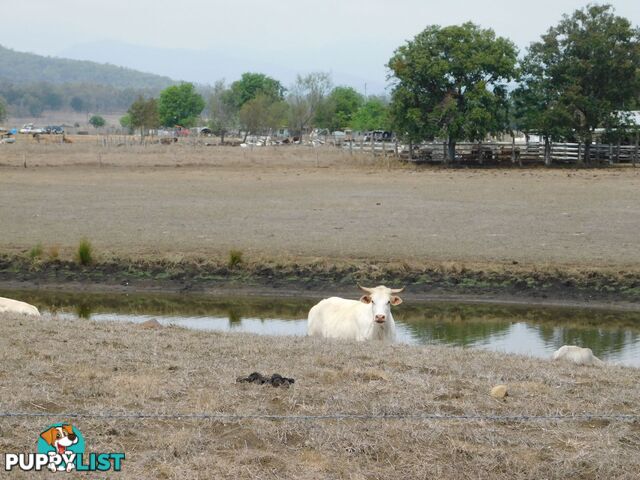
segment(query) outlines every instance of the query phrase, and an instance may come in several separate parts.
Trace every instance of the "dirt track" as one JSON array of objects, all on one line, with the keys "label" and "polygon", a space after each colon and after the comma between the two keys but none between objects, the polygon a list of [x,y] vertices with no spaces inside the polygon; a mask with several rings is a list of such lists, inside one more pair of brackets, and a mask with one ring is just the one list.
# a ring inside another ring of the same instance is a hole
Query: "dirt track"
[{"label": "dirt track", "polygon": [[[638,266],[640,257],[636,241],[640,232],[640,169],[590,170],[418,170],[394,166],[389,171],[384,164],[360,164],[337,156],[316,164],[313,152],[304,151],[288,158],[255,151],[242,157],[238,149],[207,151],[187,149],[162,155],[101,154],[105,167],[86,165],[26,168],[0,167],[0,250],[9,251],[28,249],[38,242],[73,248],[82,236],[90,238],[101,251],[127,255],[225,255],[231,249],[241,249],[247,256],[357,258],[415,260],[573,264],[593,266]],[[95,153],[68,157],[94,161]],[[56,164],[57,160],[49,154],[43,163]],[[177,159],[188,166],[168,166]],[[139,160],[143,166],[124,167]]]}]

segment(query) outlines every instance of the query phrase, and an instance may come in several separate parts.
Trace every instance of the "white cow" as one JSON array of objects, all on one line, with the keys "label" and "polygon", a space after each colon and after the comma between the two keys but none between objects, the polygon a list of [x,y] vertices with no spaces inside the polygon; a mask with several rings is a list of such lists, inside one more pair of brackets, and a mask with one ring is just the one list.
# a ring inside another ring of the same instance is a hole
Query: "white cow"
[{"label": "white cow", "polygon": [[29,315],[40,316],[40,313],[36,307],[27,303],[7,298],[0,297],[0,313],[20,313]]},{"label": "white cow", "polygon": [[333,297],[322,300],[308,311],[308,335],[326,338],[347,339],[359,341],[373,340],[390,341],[395,340],[395,323],[390,309],[391,305],[398,305],[402,303],[402,299],[395,294],[400,293],[405,289],[392,289],[382,286],[371,288],[357,286],[365,293],[359,301]]},{"label": "white cow", "polygon": [[566,345],[561,347],[554,353],[552,357],[554,361],[559,360],[573,363],[579,365],[588,365],[601,366],[605,363],[595,356],[590,348],[586,348],[570,345]]}]

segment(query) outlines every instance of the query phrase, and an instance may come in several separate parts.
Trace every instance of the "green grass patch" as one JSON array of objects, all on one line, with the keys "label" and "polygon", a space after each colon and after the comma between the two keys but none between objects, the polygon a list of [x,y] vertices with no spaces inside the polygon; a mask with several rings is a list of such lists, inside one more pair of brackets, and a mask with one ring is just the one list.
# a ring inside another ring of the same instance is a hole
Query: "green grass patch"
[{"label": "green grass patch", "polygon": [[231,250],[229,253],[229,257],[228,264],[229,268],[231,268],[235,267],[243,262],[243,252],[239,250]]},{"label": "green grass patch", "polygon": [[90,265],[94,263],[94,254],[93,247],[91,243],[87,238],[82,238],[78,246],[76,255],[76,259],[78,263],[84,266]]},{"label": "green grass patch", "polygon": [[41,243],[38,243],[33,247],[29,250],[28,255],[30,259],[32,262],[37,260],[41,258],[43,254],[43,247]]}]

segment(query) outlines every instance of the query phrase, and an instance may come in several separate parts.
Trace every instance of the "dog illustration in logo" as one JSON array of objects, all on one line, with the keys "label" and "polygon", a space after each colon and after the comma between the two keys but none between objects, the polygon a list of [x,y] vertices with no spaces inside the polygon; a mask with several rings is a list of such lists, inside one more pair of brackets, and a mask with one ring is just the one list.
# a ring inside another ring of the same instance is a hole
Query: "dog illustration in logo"
[{"label": "dog illustration in logo", "polygon": [[[61,456],[66,453],[70,446],[78,443],[78,437],[73,431],[72,425],[68,424],[64,424],[57,427],[53,427],[41,433],[40,436],[46,443],[54,448],[56,452],[49,452],[49,456],[53,458],[55,455]],[[66,471],[68,472],[75,468],[75,465],[70,461],[66,466]],[[56,471],[55,463],[52,460],[48,467],[52,471]]]}]

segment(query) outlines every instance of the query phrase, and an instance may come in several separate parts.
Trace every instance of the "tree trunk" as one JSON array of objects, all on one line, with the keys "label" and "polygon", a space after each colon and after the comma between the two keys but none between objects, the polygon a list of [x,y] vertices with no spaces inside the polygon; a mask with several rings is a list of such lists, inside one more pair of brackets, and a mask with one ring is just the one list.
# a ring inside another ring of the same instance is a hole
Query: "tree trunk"
[{"label": "tree trunk", "polygon": [[221,145],[224,145],[224,140],[225,132],[223,129],[220,134],[221,139],[220,142]]},{"label": "tree trunk", "polygon": [[585,165],[590,166],[591,164],[590,157],[591,143],[590,139],[585,142],[584,155],[584,161]]},{"label": "tree trunk", "polygon": [[588,166],[592,165],[591,164],[591,160],[590,156],[592,140],[593,138],[592,133],[593,132],[589,131],[585,139],[585,146],[584,150],[585,154],[585,161],[584,163]]},{"label": "tree trunk", "polygon": [[548,136],[544,136],[544,160],[545,166],[551,166],[551,146],[550,141]]},{"label": "tree trunk", "polygon": [[453,162],[455,161],[455,150],[456,142],[454,138],[450,137],[449,137],[448,141],[447,158],[448,161]]}]

